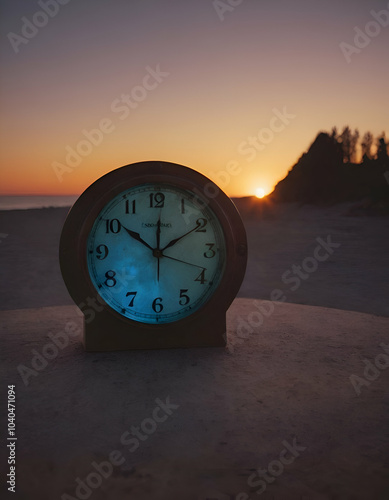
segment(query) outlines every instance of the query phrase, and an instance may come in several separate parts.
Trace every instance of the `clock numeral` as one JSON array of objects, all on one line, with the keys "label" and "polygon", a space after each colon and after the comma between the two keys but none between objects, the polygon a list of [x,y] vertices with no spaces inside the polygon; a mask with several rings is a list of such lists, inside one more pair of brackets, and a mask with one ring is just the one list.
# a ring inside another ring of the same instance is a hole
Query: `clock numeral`
[{"label": "clock numeral", "polygon": [[212,248],[216,245],[213,243],[206,243],[206,245],[208,248],[208,250],[202,255],[207,258],[212,258],[216,255],[216,251]]},{"label": "clock numeral", "polygon": [[206,229],[204,229],[208,222],[207,219],[203,218],[198,218],[196,222],[197,228],[196,226],[195,232],[206,232]]},{"label": "clock numeral", "polygon": [[96,251],[97,255],[97,259],[102,260],[104,260],[108,255],[109,251],[107,246],[103,244],[101,244],[97,246]]},{"label": "clock numeral", "polygon": [[157,313],[161,313],[163,309],[163,306],[161,302],[162,302],[162,298],[160,297],[158,297],[153,301],[152,305],[153,311]]},{"label": "clock numeral", "polygon": [[137,292],[127,292],[126,295],[126,297],[131,296],[132,296],[132,297],[128,305],[128,307],[133,307],[134,305],[134,301],[135,297],[137,294]]},{"label": "clock numeral", "polygon": [[110,232],[116,234],[121,230],[121,224],[119,220],[118,219],[114,219],[110,220],[109,219],[105,219],[106,223],[106,233],[109,234]]},{"label": "clock numeral", "polygon": [[115,286],[117,282],[115,278],[116,273],[114,271],[110,270],[105,273],[106,281],[105,279],[105,284],[107,287],[111,287]]},{"label": "clock numeral", "polygon": [[206,269],[204,268],[199,275],[194,281],[198,281],[202,284],[206,283],[208,281],[205,278],[205,273]]},{"label": "clock numeral", "polygon": [[125,205],[125,213],[128,214],[135,214],[136,212],[136,201],[134,200],[131,201],[131,205],[130,202],[130,200],[126,200]]},{"label": "clock numeral", "polygon": [[183,306],[187,305],[190,301],[190,299],[188,295],[186,295],[186,292],[188,292],[188,289],[181,289],[180,292],[180,298],[179,303],[182,307]]},{"label": "clock numeral", "polygon": [[163,193],[159,192],[155,193],[150,193],[150,208],[160,208],[164,207],[165,196]]},{"label": "clock numeral", "polygon": [[182,197],[181,202],[181,214],[185,214],[185,201]]}]

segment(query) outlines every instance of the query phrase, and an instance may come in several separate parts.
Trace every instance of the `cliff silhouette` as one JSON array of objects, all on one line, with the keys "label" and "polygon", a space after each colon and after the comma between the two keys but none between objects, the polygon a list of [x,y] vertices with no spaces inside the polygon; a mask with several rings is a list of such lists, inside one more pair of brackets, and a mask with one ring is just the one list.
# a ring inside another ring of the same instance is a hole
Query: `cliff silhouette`
[{"label": "cliff silhouette", "polygon": [[373,136],[369,132],[364,135],[361,147],[361,161],[356,163],[359,134],[357,130],[353,132],[347,126],[339,136],[334,128],[331,134],[324,132],[319,133],[307,151],[300,158],[287,174],[285,178],[278,182],[273,192],[267,197],[274,202],[296,202],[303,204],[325,205],[352,201],[363,203],[359,206],[367,209],[377,208],[389,213],[389,167],[388,144],[383,133],[376,141],[375,153],[371,153],[373,146]]}]

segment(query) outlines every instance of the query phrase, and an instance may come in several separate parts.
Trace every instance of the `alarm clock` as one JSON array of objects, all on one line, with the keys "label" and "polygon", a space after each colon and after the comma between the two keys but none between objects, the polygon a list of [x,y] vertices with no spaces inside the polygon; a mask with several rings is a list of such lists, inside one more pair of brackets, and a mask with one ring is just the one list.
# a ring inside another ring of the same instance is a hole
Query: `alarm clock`
[{"label": "alarm clock", "polygon": [[[72,207],[65,221],[61,235],[59,254],[62,276],[72,298],[84,314],[84,348],[89,351],[160,348],[226,346],[226,312],[237,293],[244,277],[247,260],[247,240],[243,223],[235,206],[228,196],[209,179],[195,170],[173,163],[158,161],[145,161],[118,168],[101,177],[85,190]],[[93,306],[94,314],[86,314],[85,303]]]}]

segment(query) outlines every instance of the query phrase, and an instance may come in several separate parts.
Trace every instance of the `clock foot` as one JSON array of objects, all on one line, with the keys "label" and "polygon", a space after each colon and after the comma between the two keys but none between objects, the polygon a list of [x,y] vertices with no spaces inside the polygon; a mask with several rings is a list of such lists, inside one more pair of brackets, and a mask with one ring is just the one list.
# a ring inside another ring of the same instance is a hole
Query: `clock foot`
[{"label": "clock foot", "polygon": [[199,347],[226,347],[226,317],[224,312],[210,318],[187,319],[173,323],[159,325],[157,330],[146,324],[135,323],[131,324],[102,311],[94,321],[84,324],[84,336],[83,343],[86,351],[107,351],[141,349],[182,348]]}]

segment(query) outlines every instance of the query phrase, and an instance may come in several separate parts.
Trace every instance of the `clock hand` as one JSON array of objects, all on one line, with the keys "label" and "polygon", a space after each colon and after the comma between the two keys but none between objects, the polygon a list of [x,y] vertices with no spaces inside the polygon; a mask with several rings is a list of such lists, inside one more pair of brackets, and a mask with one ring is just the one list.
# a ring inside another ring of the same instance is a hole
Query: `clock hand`
[{"label": "clock hand", "polygon": [[153,250],[153,249],[148,243],[143,240],[139,234],[131,230],[126,228],[127,227],[122,226],[125,231],[133,238],[141,243],[147,247],[151,250]]},{"label": "clock hand", "polygon": [[183,235],[170,241],[161,251],[163,251],[177,243],[178,241],[186,236],[200,227],[198,223],[195,227]]},{"label": "clock hand", "polygon": [[168,256],[163,254],[163,257],[169,259],[186,264],[192,266],[200,268],[204,270],[206,270],[206,268],[202,266],[201,266],[188,262],[175,258]]},{"label": "clock hand", "polygon": [[161,226],[161,215],[159,215],[159,218],[157,224],[156,236],[157,246],[157,250],[160,250],[160,244]]},{"label": "clock hand", "polygon": [[[159,253],[160,249],[160,245],[161,225],[161,214],[160,212],[159,217],[157,224],[156,237],[157,245],[156,250],[158,251],[157,256],[157,280],[159,283],[160,269],[160,258]],[[160,252],[161,254],[162,257],[162,252]]]}]

